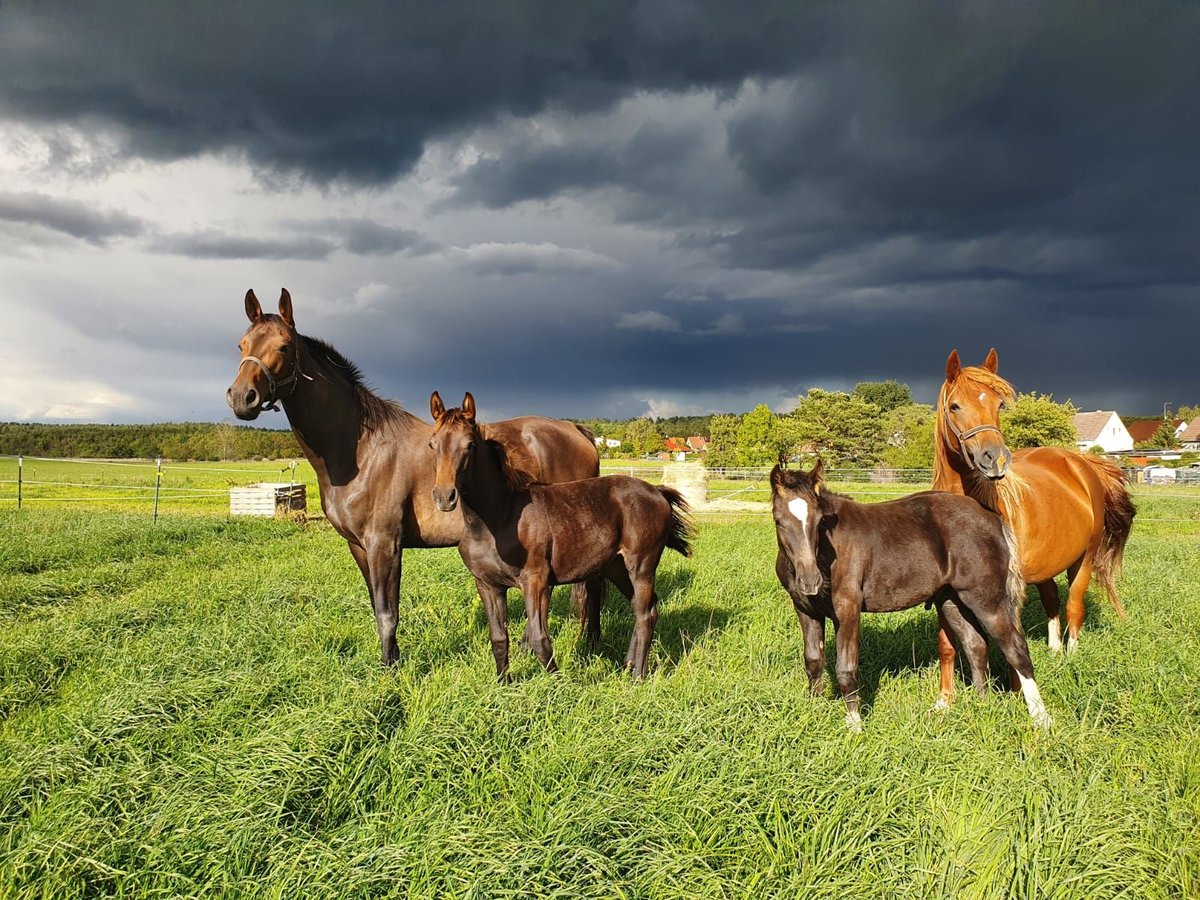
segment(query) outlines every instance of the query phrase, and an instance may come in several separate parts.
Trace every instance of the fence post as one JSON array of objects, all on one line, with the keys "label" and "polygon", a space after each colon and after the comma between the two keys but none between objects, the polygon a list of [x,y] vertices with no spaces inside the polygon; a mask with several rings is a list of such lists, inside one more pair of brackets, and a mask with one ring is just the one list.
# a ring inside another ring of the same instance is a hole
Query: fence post
[{"label": "fence post", "polygon": [[22,505],[23,489],[23,455],[18,455],[18,485],[17,508],[21,509]]},{"label": "fence post", "polygon": [[155,483],[154,506],[153,510],[152,523],[156,525],[159,505],[159,499],[162,476],[162,457],[156,458],[156,474]]}]

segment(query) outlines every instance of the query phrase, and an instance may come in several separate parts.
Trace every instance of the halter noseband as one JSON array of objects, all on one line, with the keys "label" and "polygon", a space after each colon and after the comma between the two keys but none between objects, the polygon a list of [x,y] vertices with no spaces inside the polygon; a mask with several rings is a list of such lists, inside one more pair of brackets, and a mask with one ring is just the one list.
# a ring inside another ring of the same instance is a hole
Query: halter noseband
[{"label": "halter noseband", "polygon": [[943,403],[944,419],[947,425],[958,441],[960,453],[965,449],[965,440],[985,431],[994,431],[1004,437],[999,427],[991,424],[982,424],[961,432],[954,424],[949,409],[948,397],[943,397]]},{"label": "halter noseband", "polygon": [[277,379],[263,361],[257,357],[249,355],[242,358],[239,369],[248,362],[256,364],[267,378],[270,392],[270,396],[263,400],[259,406],[260,411],[275,411],[279,410],[278,402],[285,398],[277,395],[278,389],[289,384],[293,386],[286,396],[290,396],[295,390],[299,375],[308,380],[314,379],[301,371],[299,365],[299,353],[294,354],[294,364],[292,373],[285,378]]}]

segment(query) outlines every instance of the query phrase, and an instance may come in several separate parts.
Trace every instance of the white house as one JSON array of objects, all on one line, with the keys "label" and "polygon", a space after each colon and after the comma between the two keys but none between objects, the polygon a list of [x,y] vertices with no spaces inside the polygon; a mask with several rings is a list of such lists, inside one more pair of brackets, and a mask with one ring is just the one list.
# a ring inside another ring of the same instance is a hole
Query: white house
[{"label": "white house", "polygon": [[1190,422],[1186,424],[1182,432],[1176,432],[1184,450],[1196,451],[1200,450],[1200,417],[1197,417]]},{"label": "white house", "polygon": [[1076,414],[1074,422],[1078,449],[1085,452],[1096,446],[1109,453],[1126,452],[1133,449],[1135,443],[1116,411],[1099,411]]},{"label": "white house", "polygon": [[621,446],[622,441],[613,438],[597,437],[595,439],[595,443],[597,447],[618,448]]}]

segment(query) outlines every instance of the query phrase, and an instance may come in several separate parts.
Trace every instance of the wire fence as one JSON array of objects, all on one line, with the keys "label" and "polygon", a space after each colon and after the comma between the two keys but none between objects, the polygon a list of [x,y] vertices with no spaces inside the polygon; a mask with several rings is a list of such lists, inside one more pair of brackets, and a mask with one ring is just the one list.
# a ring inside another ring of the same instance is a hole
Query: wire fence
[{"label": "wire fence", "polygon": [[[306,460],[239,461],[229,465],[141,460],[102,460],[0,455],[0,508],[50,507],[61,504],[141,510],[154,522],[161,512],[228,512],[229,489],[265,480],[307,485],[311,501],[318,499],[316,474]],[[931,469],[828,469],[825,478],[836,491],[862,500],[892,500],[931,486]],[[771,493],[768,467],[731,467],[706,470],[706,493],[711,507],[768,512]],[[1200,488],[1183,479],[1174,483],[1154,484],[1130,483],[1130,491],[1136,500],[1150,500],[1137,522],[1200,523]],[[661,484],[671,463],[618,463],[602,461],[601,475],[626,474]]]}]

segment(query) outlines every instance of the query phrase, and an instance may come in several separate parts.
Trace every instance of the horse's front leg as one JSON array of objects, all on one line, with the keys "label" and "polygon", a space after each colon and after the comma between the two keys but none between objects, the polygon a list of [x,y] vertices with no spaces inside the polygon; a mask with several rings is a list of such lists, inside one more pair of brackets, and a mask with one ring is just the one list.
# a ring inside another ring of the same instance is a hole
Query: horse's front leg
[{"label": "horse's front leg", "polygon": [[846,724],[849,729],[857,733],[862,731],[862,724],[858,691],[859,682],[860,622],[857,599],[846,603],[838,604],[837,608],[846,612],[835,621],[836,635],[836,673],[838,685],[847,707]]},{"label": "horse's front leg", "polygon": [[948,709],[954,700],[954,668],[956,652],[948,629],[939,610],[939,627],[937,637],[938,646],[940,682],[938,699],[935,703],[935,709]]},{"label": "horse's front leg", "polygon": [[825,648],[824,642],[825,632],[825,618],[816,616],[801,610],[799,603],[793,601],[804,635],[804,649],[805,665],[813,696],[820,696],[824,690]]},{"label": "horse's front leg", "polygon": [[492,649],[495,661],[498,680],[506,683],[509,679],[508,671],[509,661],[509,639],[507,623],[507,595],[505,590],[476,578],[476,586],[483,605],[488,622]]},{"label": "horse's front leg", "polygon": [[402,562],[401,548],[396,540],[388,537],[368,542],[366,546],[350,543],[350,550],[364,577],[371,600],[381,647],[383,666],[390,666],[398,662],[399,656],[396,634]]},{"label": "horse's front leg", "polygon": [[520,579],[520,587],[524,596],[527,618],[525,633],[522,643],[534,654],[548,671],[553,672],[557,669],[548,632],[548,615],[550,600],[551,586],[547,577],[540,573],[523,573]]}]

